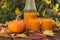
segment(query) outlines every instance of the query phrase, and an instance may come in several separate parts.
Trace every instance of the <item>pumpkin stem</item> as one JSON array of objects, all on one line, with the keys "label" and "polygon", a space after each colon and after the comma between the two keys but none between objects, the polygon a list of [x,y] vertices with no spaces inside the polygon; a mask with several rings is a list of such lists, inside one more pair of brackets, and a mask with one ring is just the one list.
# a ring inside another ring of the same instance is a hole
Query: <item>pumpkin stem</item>
[{"label": "pumpkin stem", "polygon": [[16,20],[20,20],[19,16],[21,16],[21,13],[16,16]]}]

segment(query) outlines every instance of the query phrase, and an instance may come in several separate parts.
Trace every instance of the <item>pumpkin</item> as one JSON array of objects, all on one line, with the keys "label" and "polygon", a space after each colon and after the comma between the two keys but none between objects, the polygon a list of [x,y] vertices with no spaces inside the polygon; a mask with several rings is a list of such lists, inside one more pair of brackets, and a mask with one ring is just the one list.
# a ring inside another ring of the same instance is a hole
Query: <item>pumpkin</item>
[{"label": "pumpkin", "polygon": [[25,28],[25,24],[23,20],[14,20],[8,23],[8,30],[11,32],[15,33],[19,33],[23,32]]}]

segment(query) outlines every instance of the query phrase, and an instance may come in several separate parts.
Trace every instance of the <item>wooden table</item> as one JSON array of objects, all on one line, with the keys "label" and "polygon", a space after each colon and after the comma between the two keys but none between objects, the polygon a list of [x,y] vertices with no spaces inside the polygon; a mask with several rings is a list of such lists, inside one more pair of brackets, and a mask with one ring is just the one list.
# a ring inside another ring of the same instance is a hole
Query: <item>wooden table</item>
[{"label": "wooden table", "polygon": [[[19,38],[14,38],[4,37],[0,37],[0,40],[29,40],[31,39]],[[57,36],[53,37],[49,37],[48,36],[49,40],[60,40],[60,33],[57,33],[57,31],[55,35]]]}]

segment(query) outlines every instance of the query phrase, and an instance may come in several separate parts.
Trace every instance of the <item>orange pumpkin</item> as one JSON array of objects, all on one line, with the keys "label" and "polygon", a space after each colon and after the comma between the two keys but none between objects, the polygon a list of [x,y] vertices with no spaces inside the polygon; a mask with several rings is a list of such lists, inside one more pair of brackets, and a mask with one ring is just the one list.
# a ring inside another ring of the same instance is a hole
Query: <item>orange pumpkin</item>
[{"label": "orange pumpkin", "polygon": [[25,28],[25,22],[24,24],[23,20],[14,20],[8,23],[8,29],[10,32],[19,33],[23,32]]}]

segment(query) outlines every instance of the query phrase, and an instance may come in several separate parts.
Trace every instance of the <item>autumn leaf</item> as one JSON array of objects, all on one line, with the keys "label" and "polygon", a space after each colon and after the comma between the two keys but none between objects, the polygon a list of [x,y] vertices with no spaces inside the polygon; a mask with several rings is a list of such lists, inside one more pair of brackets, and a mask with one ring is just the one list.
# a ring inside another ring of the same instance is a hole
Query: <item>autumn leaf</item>
[{"label": "autumn leaf", "polygon": [[47,4],[51,4],[51,0],[44,0]]},{"label": "autumn leaf", "polygon": [[25,37],[27,35],[23,33],[22,34],[18,34],[14,36],[11,37],[15,38],[20,37]]},{"label": "autumn leaf", "polygon": [[7,2],[5,2],[1,8],[3,8],[1,9],[7,8]]},{"label": "autumn leaf", "polygon": [[56,34],[51,31],[53,30],[47,30],[43,32],[44,35],[51,36],[56,36],[53,34]]},{"label": "autumn leaf", "polygon": [[15,13],[17,16],[20,12],[18,7],[16,7],[15,9]]},{"label": "autumn leaf", "polygon": [[60,22],[57,18],[55,23],[59,28],[60,26]]},{"label": "autumn leaf", "polygon": [[60,21],[56,20],[55,24],[56,24],[58,28],[55,28],[56,31],[60,31]]}]

